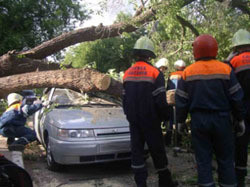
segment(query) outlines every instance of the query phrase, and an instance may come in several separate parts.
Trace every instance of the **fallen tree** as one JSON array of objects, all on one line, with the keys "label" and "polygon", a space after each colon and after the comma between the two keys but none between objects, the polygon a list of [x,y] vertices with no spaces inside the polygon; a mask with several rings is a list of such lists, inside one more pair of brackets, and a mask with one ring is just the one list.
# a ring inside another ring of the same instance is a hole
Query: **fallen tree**
[{"label": "fallen tree", "polygon": [[1,98],[5,97],[8,93],[21,91],[22,90],[32,88],[59,87],[57,88],[67,88],[81,92],[95,92],[100,91],[117,97],[121,97],[122,91],[122,83],[111,78],[109,75],[101,73],[93,69],[87,68],[82,69],[72,69],[60,70],[41,72],[34,72],[16,75],[0,78],[0,96]]}]

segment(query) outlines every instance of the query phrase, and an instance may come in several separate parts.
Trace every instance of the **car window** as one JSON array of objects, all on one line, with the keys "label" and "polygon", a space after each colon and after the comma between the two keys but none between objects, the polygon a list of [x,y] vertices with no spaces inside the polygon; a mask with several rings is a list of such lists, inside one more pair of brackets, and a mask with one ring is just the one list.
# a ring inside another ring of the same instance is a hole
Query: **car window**
[{"label": "car window", "polygon": [[[115,104],[97,97],[90,97],[90,95],[86,94],[82,94],[78,92],[68,89],[64,89],[56,88],[53,94],[52,98],[52,102],[59,105],[81,105],[92,104],[96,104],[117,105]],[[47,93],[50,94],[52,93]]]}]

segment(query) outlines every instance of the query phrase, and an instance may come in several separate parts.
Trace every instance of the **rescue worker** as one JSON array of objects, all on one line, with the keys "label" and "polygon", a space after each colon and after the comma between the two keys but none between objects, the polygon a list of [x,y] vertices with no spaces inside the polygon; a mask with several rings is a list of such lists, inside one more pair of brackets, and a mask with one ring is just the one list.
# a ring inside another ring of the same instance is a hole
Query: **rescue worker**
[{"label": "rescue worker", "polygon": [[[166,76],[166,75],[168,68],[169,64],[168,59],[164,58],[162,58],[155,63],[155,67],[156,67],[163,73],[164,77],[165,78]],[[167,133],[166,135],[168,126],[168,121],[163,121],[161,124],[162,132],[164,136],[164,139],[166,139]],[[166,78],[165,80],[166,83],[167,79]]]},{"label": "rescue worker", "polygon": [[[175,90],[177,88],[178,82],[181,78],[182,73],[186,66],[186,64],[183,60],[179,59],[174,63],[174,67],[176,71],[172,72],[169,77],[168,79],[167,86],[167,91],[171,90]],[[167,128],[167,132],[165,138],[165,142],[167,146],[170,146],[172,143],[173,125],[174,123],[174,113],[175,111],[173,107],[175,106],[171,106],[170,111],[169,123],[169,127]],[[177,134],[177,142],[174,143],[178,144],[174,146],[180,146],[181,142],[181,135],[179,134]]]},{"label": "rescue worker", "polygon": [[168,80],[167,86],[167,90],[174,89],[176,89],[178,84],[178,82],[181,78],[184,68],[185,70],[186,64],[183,60],[180,59],[178,60],[174,63],[174,67],[176,71],[171,73]]},{"label": "rescue worker", "polygon": [[240,137],[236,137],[235,142],[235,166],[236,174],[238,185],[238,187],[245,187],[245,177],[247,174],[248,147],[250,139],[250,88],[249,84],[250,80],[250,34],[247,30],[239,29],[234,35],[232,39],[233,55],[231,56],[230,63],[234,70],[237,78],[244,92],[244,96],[243,100],[246,110],[246,116],[245,120],[246,126],[246,131],[244,135]]},{"label": "rescue worker", "polygon": [[205,34],[197,37],[193,43],[193,53],[195,62],[184,70],[180,81],[179,81],[175,96],[176,98],[177,122],[178,122],[179,132],[183,132],[188,112],[190,112],[191,118],[192,144],[194,148],[198,172],[198,183],[200,187],[215,187],[212,172],[212,156],[214,151],[218,166],[218,181],[220,186],[236,186],[236,180],[234,166],[234,155],[233,157],[234,148],[232,126],[230,115],[232,110],[235,117],[239,122],[238,135],[241,136],[244,134],[244,120],[243,122],[244,110],[242,101],[243,95],[243,91],[231,67],[223,62],[216,60],[218,49],[217,41],[211,35]]},{"label": "rescue worker", "polygon": [[155,167],[158,173],[160,187],[166,186],[171,187],[176,186],[172,179],[171,173],[167,167],[168,161],[165,150],[162,132],[161,129],[161,121],[167,120],[168,112],[168,106],[166,101],[165,84],[163,73],[149,63],[150,58],[155,58],[154,47],[153,42],[148,38],[144,36],[137,40],[133,49],[134,55],[137,59],[136,63],[125,72],[123,79],[123,85],[124,89],[123,98],[123,109],[130,124],[131,142],[132,162],[131,166],[133,170],[135,181],[138,187],[146,187],[147,185],[146,181],[148,174],[144,159],[144,145],[147,143]]},{"label": "rescue worker", "polygon": [[156,62],[155,66],[164,74],[165,74],[168,69],[169,64],[168,59],[164,58],[162,58]]},{"label": "rescue worker", "polygon": [[[0,134],[8,138],[7,143],[9,145],[9,149],[16,149],[23,150],[25,145],[36,140],[36,135],[35,131],[25,126],[27,118],[27,117],[31,115],[43,107],[48,105],[48,102],[41,103],[41,101],[36,101],[34,104],[30,105],[24,104],[23,106],[22,101],[23,97],[19,94],[15,93],[10,93],[7,98],[8,106],[7,110],[4,112],[0,118]],[[15,138],[19,138],[16,141]]]}]

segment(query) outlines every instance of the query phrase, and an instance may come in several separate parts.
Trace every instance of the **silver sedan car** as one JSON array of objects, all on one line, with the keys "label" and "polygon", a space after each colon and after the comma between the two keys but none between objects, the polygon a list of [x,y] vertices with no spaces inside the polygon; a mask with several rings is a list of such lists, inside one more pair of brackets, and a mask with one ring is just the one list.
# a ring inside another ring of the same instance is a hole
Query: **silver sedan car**
[{"label": "silver sedan car", "polygon": [[77,92],[67,89],[52,88],[46,95],[46,98],[52,103],[48,108],[44,108],[37,112],[34,117],[34,126],[38,140],[42,143],[46,150],[46,156],[48,169],[55,171],[59,170],[62,165],[77,164],[91,163],[112,161],[128,159],[131,157],[130,142],[129,124],[120,106],[114,103],[109,102],[99,98],[89,97],[85,94],[81,94]]}]

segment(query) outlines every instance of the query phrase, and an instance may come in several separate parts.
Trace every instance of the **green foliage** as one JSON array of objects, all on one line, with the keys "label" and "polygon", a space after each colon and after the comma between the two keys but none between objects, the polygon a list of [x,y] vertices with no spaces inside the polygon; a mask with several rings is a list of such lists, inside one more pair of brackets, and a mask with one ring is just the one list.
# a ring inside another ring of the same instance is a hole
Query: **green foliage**
[{"label": "green foliage", "polygon": [[21,50],[25,50],[34,47],[42,42],[52,38],[66,31],[73,30],[75,21],[82,21],[88,18],[88,12],[83,5],[80,6],[78,0],[62,0],[64,1],[56,0],[35,0],[0,0],[0,27],[1,25],[0,34],[0,55],[5,54],[7,51],[15,49],[20,51]]},{"label": "green foliage", "polygon": [[207,33],[213,35],[216,39],[219,45],[219,50],[218,59],[225,59],[228,54],[229,54],[231,50],[230,45],[231,47],[231,40],[234,34],[238,29],[242,28],[249,29],[250,27],[249,19],[249,15],[243,14],[239,10],[231,8],[228,2],[221,3],[217,1],[213,0],[207,0],[200,4],[196,3],[192,4],[186,9],[187,11],[185,15],[189,15],[188,19],[191,20],[195,27],[199,30],[200,34]]},{"label": "green foliage", "polygon": [[[176,15],[180,16],[194,26],[198,30],[200,34],[210,34],[215,37],[219,45],[219,52],[217,58],[220,60],[224,60],[231,51],[231,40],[234,33],[241,28],[250,29],[249,15],[244,14],[237,9],[232,9],[227,1],[222,3],[215,0],[211,0],[195,1],[188,6],[182,7],[184,1],[168,0],[168,6],[164,6],[157,10],[157,17],[158,19],[156,31],[151,34],[152,37],[157,45],[157,51],[158,57],[156,60],[163,57],[167,57],[170,62],[170,71],[173,71],[173,63],[178,59],[183,59],[188,64],[193,63],[192,43],[196,36],[194,34],[186,25],[183,26],[176,17]],[[154,25],[150,25],[149,29],[151,30]]]},{"label": "green foliage", "polygon": [[2,99],[0,101],[0,114],[1,116],[3,112],[7,109],[8,105],[6,100]]},{"label": "green foliage", "polygon": [[102,72],[106,72],[110,69],[115,69],[116,72],[124,71],[126,69],[131,65],[132,59],[132,49],[136,40],[138,39],[139,35],[137,34],[129,34],[125,33],[119,37],[97,40],[93,42],[86,42],[81,44],[76,47],[71,48],[66,54],[63,64],[71,64],[73,67],[78,68],[88,66],[90,66]]},{"label": "green foliage", "polygon": [[124,77],[124,72],[123,71],[119,72],[119,73],[114,70],[116,69],[109,69],[107,73],[114,79],[120,81],[122,81],[123,75]]}]

